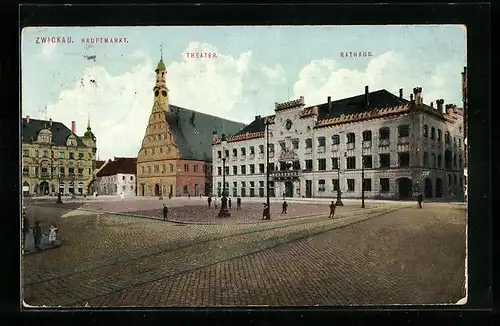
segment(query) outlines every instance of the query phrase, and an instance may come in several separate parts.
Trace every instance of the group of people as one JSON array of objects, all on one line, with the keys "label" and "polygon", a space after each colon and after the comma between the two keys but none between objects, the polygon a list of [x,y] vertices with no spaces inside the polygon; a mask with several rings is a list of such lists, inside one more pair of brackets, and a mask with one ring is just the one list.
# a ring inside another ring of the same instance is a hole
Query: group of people
[{"label": "group of people", "polygon": [[[217,203],[216,196],[213,201],[213,206],[212,203],[212,197],[210,196],[208,196],[207,201],[208,207],[211,208],[212,206],[216,209],[218,208]],[[236,202],[236,209],[239,210],[241,209],[241,199],[238,195]],[[230,197],[228,197],[227,200],[227,204],[229,209],[233,208],[232,207],[232,202]]]},{"label": "group of people", "polygon": [[[25,250],[26,246],[26,239],[30,232],[30,226],[28,217],[26,207],[23,207],[22,216],[22,249]],[[33,245],[36,250],[41,250],[41,241],[43,234],[42,229],[38,220],[36,220],[34,224],[33,231],[33,241],[34,241]],[[51,224],[49,228],[48,236],[49,244],[55,243],[58,230],[57,226],[55,224]]]}]

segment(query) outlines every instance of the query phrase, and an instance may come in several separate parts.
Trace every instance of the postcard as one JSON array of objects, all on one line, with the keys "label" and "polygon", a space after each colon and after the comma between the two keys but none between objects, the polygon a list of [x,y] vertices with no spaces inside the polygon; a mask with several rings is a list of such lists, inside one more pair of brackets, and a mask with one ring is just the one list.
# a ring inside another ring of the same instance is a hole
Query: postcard
[{"label": "postcard", "polygon": [[120,307],[234,307],[459,305],[467,303],[467,104],[466,29],[463,25],[333,26],[169,26],[115,27],[23,27],[21,34],[21,170],[22,226],[20,246],[22,300],[24,307],[79,308]]}]

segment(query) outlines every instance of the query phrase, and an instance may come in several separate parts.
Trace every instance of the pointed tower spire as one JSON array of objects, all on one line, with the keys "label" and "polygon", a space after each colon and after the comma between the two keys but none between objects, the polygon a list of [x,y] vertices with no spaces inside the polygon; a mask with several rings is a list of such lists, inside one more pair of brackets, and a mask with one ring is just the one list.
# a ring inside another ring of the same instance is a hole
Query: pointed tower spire
[{"label": "pointed tower spire", "polygon": [[91,130],[90,123],[90,113],[88,113],[88,119],[87,130]]}]

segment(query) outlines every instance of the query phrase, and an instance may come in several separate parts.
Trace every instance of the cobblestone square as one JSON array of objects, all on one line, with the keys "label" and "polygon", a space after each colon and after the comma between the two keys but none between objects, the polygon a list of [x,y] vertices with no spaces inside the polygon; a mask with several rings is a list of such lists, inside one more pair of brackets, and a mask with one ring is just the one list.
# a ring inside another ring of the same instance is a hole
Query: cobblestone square
[{"label": "cobblestone square", "polygon": [[[272,220],[261,221],[262,201],[244,202],[241,211],[236,212],[234,202],[229,219],[218,219],[216,210],[208,208],[204,199],[161,199],[136,199],[52,203],[26,203],[30,219],[39,218],[43,229],[55,222],[59,229],[58,239],[63,243],[58,248],[22,257],[23,298],[26,304],[34,306],[108,307],[235,306],[347,305],[455,303],[465,296],[465,232],[466,206],[441,203],[428,203],[420,210],[412,203],[387,203],[369,202],[364,210],[355,202],[338,208],[334,219],[328,219],[328,202],[314,203],[291,202],[287,214],[281,214],[281,202],[272,202]],[[164,202],[170,207],[169,221],[161,221],[160,208]]]}]

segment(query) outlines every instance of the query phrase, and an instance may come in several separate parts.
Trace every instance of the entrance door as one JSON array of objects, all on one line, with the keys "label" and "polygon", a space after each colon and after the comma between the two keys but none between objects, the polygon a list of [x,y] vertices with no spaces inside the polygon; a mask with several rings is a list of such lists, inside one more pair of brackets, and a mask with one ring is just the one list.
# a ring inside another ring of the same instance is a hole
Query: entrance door
[{"label": "entrance door", "polygon": [[173,196],[173,185],[170,185],[169,188],[169,195]]},{"label": "entrance door", "polygon": [[432,198],[432,194],[433,190],[432,180],[430,178],[426,178],[425,181],[425,188],[424,192],[425,198]]},{"label": "entrance door", "polygon": [[398,196],[400,200],[408,200],[412,199],[412,183],[411,179],[407,178],[399,178],[398,180],[397,178],[398,188]]},{"label": "entrance door", "polygon": [[155,192],[154,190],[155,196],[160,196],[160,188],[158,184],[155,184]]},{"label": "entrance door", "polygon": [[311,198],[312,196],[312,180],[306,180],[306,198]]},{"label": "entrance door", "polygon": [[145,196],[145,185],[143,184],[141,184],[141,195],[144,196]]},{"label": "entrance door", "polygon": [[290,181],[286,181],[285,184],[285,197],[293,197],[293,183]]},{"label": "entrance door", "polygon": [[39,195],[43,196],[48,195],[49,191],[49,185],[47,181],[42,181],[39,186]]}]

